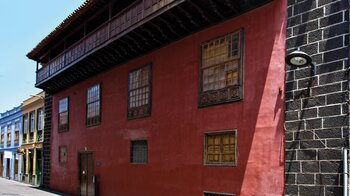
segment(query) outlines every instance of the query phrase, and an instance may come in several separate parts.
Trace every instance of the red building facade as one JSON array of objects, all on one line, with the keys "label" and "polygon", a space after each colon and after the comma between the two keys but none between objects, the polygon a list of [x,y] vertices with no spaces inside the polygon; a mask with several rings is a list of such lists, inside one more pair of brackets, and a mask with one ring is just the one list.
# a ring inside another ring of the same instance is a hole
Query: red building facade
[{"label": "red building facade", "polygon": [[[76,195],[90,195],[97,191],[100,195],[220,195],[279,195],[284,195],[284,72],[286,7],[284,0],[268,2],[238,16],[223,19],[209,26],[130,59],[107,70],[59,89],[51,90],[52,100],[50,163],[50,188]],[[58,76],[54,75],[43,83],[38,82],[37,86],[50,91],[49,82]]]}]

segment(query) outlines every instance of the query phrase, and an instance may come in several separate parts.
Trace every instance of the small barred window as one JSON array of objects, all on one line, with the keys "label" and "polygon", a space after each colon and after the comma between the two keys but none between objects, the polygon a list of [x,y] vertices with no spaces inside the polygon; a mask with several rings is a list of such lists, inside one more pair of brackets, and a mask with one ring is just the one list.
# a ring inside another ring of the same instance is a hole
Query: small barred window
[{"label": "small barred window", "polygon": [[131,163],[135,163],[144,164],[148,162],[148,145],[146,140],[141,140],[137,141],[132,141],[131,144],[131,155],[130,160],[131,158]]}]

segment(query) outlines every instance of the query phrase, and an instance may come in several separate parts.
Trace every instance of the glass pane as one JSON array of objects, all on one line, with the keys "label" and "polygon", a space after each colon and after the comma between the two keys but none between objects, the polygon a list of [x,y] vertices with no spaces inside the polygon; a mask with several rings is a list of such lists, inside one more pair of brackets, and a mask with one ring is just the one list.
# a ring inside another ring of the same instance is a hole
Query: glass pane
[{"label": "glass pane", "polygon": [[206,68],[223,62],[231,60],[235,58],[239,58],[239,32],[235,32],[227,36],[222,37],[202,44],[202,68]]},{"label": "glass pane", "polygon": [[235,160],[234,155],[235,154],[225,154],[227,155],[223,155],[223,162],[234,162],[234,158]]},{"label": "glass pane", "polygon": [[66,112],[58,114],[60,115],[59,120],[59,124],[62,125],[68,124],[68,112]]},{"label": "glass pane", "polygon": [[100,99],[100,85],[98,84],[96,85],[95,85],[89,88],[87,94],[87,103],[90,103],[96,101]]},{"label": "glass pane", "polygon": [[202,70],[202,75],[201,92],[216,91],[231,86],[235,85],[239,85],[239,77],[240,69],[239,71],[240,55],[240,32],[235,32],[228,35],[206,42],[202,44],[202,62],[201,66]]},{"label": "glass pane", "polygon": [[59,101],[59,113],[64,112],[68,110],[68,97],[64,98]]}]

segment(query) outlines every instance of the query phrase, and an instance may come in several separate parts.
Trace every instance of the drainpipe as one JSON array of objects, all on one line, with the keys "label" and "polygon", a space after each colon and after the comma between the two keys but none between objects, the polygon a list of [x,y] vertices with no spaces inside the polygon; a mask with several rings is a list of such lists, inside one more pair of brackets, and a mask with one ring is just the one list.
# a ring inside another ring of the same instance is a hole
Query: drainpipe
[{"label": "drainpipe", "polygon": [[348,196],[348,159],[347,148],[343,148],[343,179],[344,185],[343,192],[343,196]]}]

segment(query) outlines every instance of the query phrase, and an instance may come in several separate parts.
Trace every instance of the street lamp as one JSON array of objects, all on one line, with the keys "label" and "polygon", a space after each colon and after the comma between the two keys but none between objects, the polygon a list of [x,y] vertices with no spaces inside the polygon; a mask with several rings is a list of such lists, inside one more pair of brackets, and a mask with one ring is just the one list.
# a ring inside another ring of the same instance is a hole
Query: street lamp
[{"label": "street lamp", "polygon": [[299,47],[296,51],[294,51],[286,56],[285,59],[286,64],[293,67],[304,67],[310,65],[312,70],[313,75],[315,75],[316,71],[316,68],[315,63],[312,62],[312,58],[307,53],[300,51]]}]

